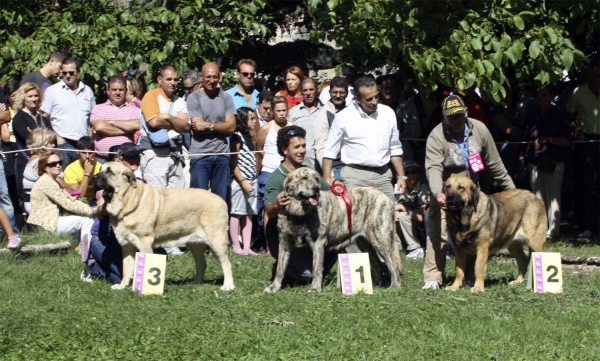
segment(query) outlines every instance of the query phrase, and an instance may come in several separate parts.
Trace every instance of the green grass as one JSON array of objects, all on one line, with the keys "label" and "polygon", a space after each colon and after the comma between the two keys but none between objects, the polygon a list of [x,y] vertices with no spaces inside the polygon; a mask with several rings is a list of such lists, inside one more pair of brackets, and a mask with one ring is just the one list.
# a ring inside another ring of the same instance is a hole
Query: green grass
[{"label": "green grass", "polygon": [[[516,266],[504,259],[491,259],[488,269],[488,283],[485,294],[472,295],[466,287],[457,292],[420,290],[422,261],[404,260],[404,286],[402,290],[375,289],[373,295],[343,296],[333,283],[325,287],[322,294],[306,294],[307,287],[286,288],[274,295],[261,292],[268,283],[272,259],[266,256],[254,257],[232,256],[236,290],[230,293],[219,292],[222,274],[216,259],[209,258],[206,284],[199,286],[184,285],[193,277],[194,265],[190,254],[168,260],[164,296],[137,296],[129,290],[113,291],[108,283],[97,280],[89,285],[78,280],[82,265],[77,254],[71,251],[57,255],[37,255],[27,258],[5,257],[0,260],[0,359],[5,360],[397,360],[596,360],[600,351],[600,326],[598,317],[600,306],[600,270],[585,275],[564,271],[564,293],[539,295],[521,285],[510,287],[507,282],[516,275]],[[580,249],[559,241],[555,246],[566,254],[578,254]],[[600,255],[600,246],[590,246],[584,248],[587,255]],[[453,262],[448,263],[450,281],[453,277]]]}]

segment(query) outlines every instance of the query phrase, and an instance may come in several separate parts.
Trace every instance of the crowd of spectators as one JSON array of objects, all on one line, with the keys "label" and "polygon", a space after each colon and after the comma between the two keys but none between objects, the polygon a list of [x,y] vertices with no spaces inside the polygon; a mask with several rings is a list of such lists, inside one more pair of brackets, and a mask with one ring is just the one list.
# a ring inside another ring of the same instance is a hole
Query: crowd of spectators
[{"label": "crowd of spectators", "polygon": [[[132,168],[140,179],[155,187],[190,187],[208,189],[230,204],[230,235],[234,254],[251,255],[270,251],[265,233],[271,212],[264,212],[266,188],[270,178],[285,163],[315,168],[329,185],[336,178],[350,186],[373,185],[395,200],[397,228],[409,258],[424,258],[428,229],[425,211],[437,195],[429,190],[425,159],[429,159],[427,140],[432,130],[449,118],[448,106],[460,104],[469,123],[488,130],[509,179],[518,187],[531,189],[546,204],[548,215],[548,237],[559,237],[565,213],[574,233],[580,237],[598,235],[598,188],[600,125],[599,107],[600,69],[596,63],[577,76],[577,81],[565,81],[539,88],[530,83],[512,84],[502,104],[492,105],[475,89],[443,88],[424,98],[415,84],[395,74],[377,76],[361,74],[352,64],[343,64],[337,77],[321,84],[296,65],[282,73],[281,89],[263,89],[258,76],[258,66],[252,59],[239,60],[235,75],[239,82],[229,90],[221,89],[222,73],[217,63],[205,63],[200,70],[189,70],[181,75],[173,65],[164,65],[154,79],[159,87],[145,93],[142,80],[117,74],[106,78],[106,101],[98,104],[93,90],[80,80],[80,60],[57,51],[51,54],[45,66],[19,80],[7,81],[0,89],[0,131],[4,161],[0,163],[0,224],[9,238],[9,248],[19,247],[19,232],[28,227],[75,234],[82,241],[81,254],[87,266],[81,279],[90,280],[90,270],[117,283],[118,265],[112,264],[100,269],[90,259],[119,259],[90,253],[91,240],[106,242],[102,232],[91,230],[101,202],[101,190],[96,189],[93,178],[107,160],[120,161]],[[480,187],[488,193],[503,189],[497,178],[486,171],[478,175]],[[300,139],[298,149],[305,147],[301,156],[285,161],[296,136]],[[469,153],[470,143],[457,139],[458,148]],[[290,129],[283,151],[279,145],[284,129]],[[169,255],[183,254],[179,248],[165,250]],[[115,248],[102,242],[102,250]]]}]

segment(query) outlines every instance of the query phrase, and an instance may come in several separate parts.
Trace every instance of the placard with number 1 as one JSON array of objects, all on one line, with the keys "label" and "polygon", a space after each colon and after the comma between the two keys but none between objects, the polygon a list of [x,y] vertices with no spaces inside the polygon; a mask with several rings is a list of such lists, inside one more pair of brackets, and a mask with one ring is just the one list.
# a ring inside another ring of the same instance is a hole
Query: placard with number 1
[{"label": "placard with number 1", "polygon": [[368,253],[353,253],[349,254],[338,254],[338,287],[341,287],[343,294],[350,295],[360,292],[364,292],[371,295],[373,291],[371,273]]}]

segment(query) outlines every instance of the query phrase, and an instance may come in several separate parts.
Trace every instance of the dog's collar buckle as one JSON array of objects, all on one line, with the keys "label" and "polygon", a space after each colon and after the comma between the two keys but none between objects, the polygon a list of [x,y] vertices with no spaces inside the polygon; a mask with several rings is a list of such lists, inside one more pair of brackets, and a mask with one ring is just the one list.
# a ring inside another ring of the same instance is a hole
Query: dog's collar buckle
[{"label": "dog's collar buckle", "polygon": [[346,187],[342,183],[338,181],[334,181],[331,186],[331,192],[338,196],[341,196],[344,201],[346,205],[348,224],[348,230],[351,231],[352,227],[351,213],[352,211],[352,202],[349,196],[348,196]]}]

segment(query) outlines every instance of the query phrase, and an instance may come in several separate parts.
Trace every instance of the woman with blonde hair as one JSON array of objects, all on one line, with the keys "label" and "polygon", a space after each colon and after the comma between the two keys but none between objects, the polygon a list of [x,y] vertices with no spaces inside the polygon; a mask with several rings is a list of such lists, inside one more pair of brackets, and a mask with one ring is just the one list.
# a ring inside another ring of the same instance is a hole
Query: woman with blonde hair
[{"label": "woman with blonde hair", "polygon": [[278,96],[282,96],[286,99],[288,106],[288,110],[299,104],[303,101],[303,96],[301,90],[301,83],[305,76],[304,72],[297,66],[292,66],[284,71],[283,76],[284,86],[284,90],[279,91],[274,95]]}]

